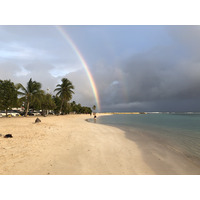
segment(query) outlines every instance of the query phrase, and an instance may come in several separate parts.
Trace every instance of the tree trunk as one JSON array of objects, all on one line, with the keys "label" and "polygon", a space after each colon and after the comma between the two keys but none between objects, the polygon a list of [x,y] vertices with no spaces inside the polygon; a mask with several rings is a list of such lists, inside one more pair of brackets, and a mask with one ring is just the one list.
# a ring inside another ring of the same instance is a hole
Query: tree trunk
[{"label": "tree trunk", "polygon": [[29,102],[27,102],[27,106],[25,116],[26,118],[29,110]]},{"label": "tree trunk", "polygon": [[8,116],[7,113],[7,108],[6,111],[6,118]]},{"label": "tree trunk", "polygon": [[64,101],[64,99],[62,99],[61,106],[59,113],[59,116],[62,110],[62,108]]}]

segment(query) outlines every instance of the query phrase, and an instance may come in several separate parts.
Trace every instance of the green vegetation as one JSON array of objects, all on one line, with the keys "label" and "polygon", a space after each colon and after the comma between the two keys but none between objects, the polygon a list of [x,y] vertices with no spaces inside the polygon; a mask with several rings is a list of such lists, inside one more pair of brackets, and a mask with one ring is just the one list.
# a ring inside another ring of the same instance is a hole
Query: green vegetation
[{"label": "green vegetation", "polygon": [[[39,97],[40,98],[42,93],[41,88],[41,83],[34,81],[33,82],[31,78],[27,84],[27,85],[26,89],[22,84],[18,83],[16,86],[16,87],[18,91],[18,95],[23,96],[19,99],[21,100],[25,103],[26,107],[26,111],[25,116],[27,116],[27,112],[28,114],[30,104],[35,102],[39,101]],[[22,91],[19,91],[20,90]]]},{"label": "green vegetation", "polygon": [[7,117],[7,113],[8,109],[12,108],[12,107],[17,105],[17,91],[15,87],[14,83],[9,80],[3,80],[5,81],[0,80],[0,108],[1,110],[5,110],[6,111],[6,115]]},{"label": "green vegetation", "polygon": [[46,115],[50,112],[58,115],[62,114],[62,115],[71,113],[76,114],[82,114],[80,113],[88,114],[92,114],[92,109],[89,107],[82,106],[74,101],[70,103],[69,101],[72,99],[72,94],[74,94],[74,87],[72,83],[66,78],[62,78],[62,83],[57,85],[54,91],[57,92],[54,96],[48,93],[41,89],[42,85],[38,82],[31,79],[27,83],[26,87],[19,83],[15,85],[9,80],[3,80],[5,81],[0,80],[0,110],[5,110],[7,115],[8,110],[14,107],[24,107],[25,111],[24,116],[27,116],[30,110],[40,110],[42,115]]},{"label": "green vegetation", "polygon": [[96,109],[96,106],[94,104],[92,108],[95,112]]},{"label": "green vegetation", "polygon": [[77,104],[75,103],[77,102],[73,101],[70,106],[71,110],[70,111],[78,114],[82,113],[87,114],[91,114],[92,112],[91,108],[87,107],[85,107],[83,106],[82,108],[81,104]]},{"label": "green vegetation", "polygon": [[73,95],[74,93],[73,91],[74,87],[70,81],[66,78],[63,78],[62,80],[62,84],[59,84],[55,87],[58,87],[53,91],[57,91],[57,92],[56,96],[60,97],[61,101],[59,113],[59,115],[62,111],[63,105],[64,103],[68,103],[69,99],[70,101],[72,97],[72,93]]},{"label": "green vegetation", "polygon": [[92,110],[93,108],[93,114],[95,115],[96,114],[95,109],[96,111],[96,105],[93,105]]}]

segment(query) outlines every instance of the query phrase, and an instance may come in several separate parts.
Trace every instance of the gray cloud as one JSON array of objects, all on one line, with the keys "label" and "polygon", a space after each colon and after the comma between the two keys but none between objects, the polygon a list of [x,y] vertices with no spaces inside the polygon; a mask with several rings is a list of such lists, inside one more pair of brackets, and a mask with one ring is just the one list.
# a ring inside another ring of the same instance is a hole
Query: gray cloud
[{"label": "gray cloud", "polygon": [[22,83],[23,85],[27,85],[26,84],[31,77],[34,80],[41,82],[44,90],[45,90],[48,88],[50,88],[52,92],[55,88],[55,85],[58,83],[59,79],[54,77],[49,73],[47,69],[51,69],[52,68],[51,64],[49,67],[47,64],[41,63],[33,63],[24,67],[28,70],[24,72],[23,71],[23,67],[21,67],[18,65],[11,63],[0,63],[0,79],[5,80],[5,79],[9,79],[13,81],[15,83]]},{"label": "gray cloud", "polygon": [[13,78],[14,74],[15,74],[20,71],[21,71],[21,70],[20,66],[11,62],[7,62],[9,61],[5,62],[0,62],[0,78],[3,79],[9,79]]},{"label": "gray cloud", "polygon": [[[167,111],[200,111],[199,101],[200,103],[200,68],[199,53],[200,31],[199,27],[183,27],[177,30],[170,27],[169,31],[173,40],[176,40],[172,45],[155,47],[147,52],[134,55],[124,61],[119,62],[117,66],[113,66],[106,70],[102,68],[97,68],[103,71],[95,75],[104,74],[96,79],[99,85],[101,85],[100,78],[101,77],[104,87],[100,86],[99,88],[101,95],[101,101],[104,108],[112,111],[116,110],[121,111]],[[112,85],[113,81],[116,81],[117,85]],[[191,52],[196,52],[191,56],[190,57]],[[178,35],[182,36],[177,39]],[[193,30],[190,32],[190,28]],[[193,46],[195,42],[197,43]]]},{"label": "gray cloud", "polygon": [[[108,35],[106,27],[103,27],[103,32],[99,31],[100,27],[91,27],[79,28],[69,27],[69,33],[75,38],[79,39],[76,41],[77,47],[80,41],[81,50],[87,61],[98,90],[102,111],[200,111],[200,61],[199,57],[200,47],[200,30],[199,26],[166,26],[164,30],[168,38],[166,42],[161,40],[164,36],[160,39],[156,39],[157,43],[153,45],[152,37],[146,33],[144,38],[146,43],[134,40],[130,32],[132,29],[128,28],[129,33],[124,37],[120,33],[128,33],[125,31],[119,32],[119,27],[115,27]],[[72,99],[83,105],[90,106],[96,104],[92,89],[86,73],[79,59],[68,43],[64,40],[55,28],[51,26],[0,26],[0,79],[10,79],[16,83],[20,82],[25,85],[30,78],[42,83],[44,91],[49,87],[51,94],[62,77],[67,77],[72,82],[75,87],[75,94]],[[140,34],[137,34],[135,38],[140,39]],[[110,38],[115,32],[119,37],[115,36]],[[134,28],[132,33],[138,29]],[[150,27],[152,31],[155,27]]]},{"label": "gray cloud", "polygon": [[[123,110],[124,108],[135,109],[140,109],[144,110],[145,106],[149,101],[152,105],[147,109],[153,111],[161,110],[165,110],[169,107],[171,111],[177,109],[176,103],[178,104],[178,108],[183,110],[187,108],[179,105],[186,105],[179,102],[184,102],[188,101],[189,107],[194,111],[199,108],[200,92],[200,63],[191,62],[177,63],[175,65],[171,65],[171,60],[170,63],[157,61],[158,60],[149,60],[144,57],[137,58],[133,57],[129,62],[124,64],[112,73],[112,77],[114,77],[118,84],[112,86],[112,79],[106,83],[110,86],[103,92],[103,102],[111,105],[116,104],[113,108],[115,109],[117,104],[119,104],[118,110]],[[126,103],[126,106],[119,106],[124,103]],[[118,71],[118,74],[114,73]],[[143,109],[141,106],[143,103]],[[109,105],[105,106],[109,108]],[[139,101],[141,104],[138,104]]]},{"label": "gray cloud", "polygon": [[83,69],[67,74],[66,76],[73,84],[75,88],[74,90],[75,94],[73,96],[73,100],[77,102],[77,103],[81,103],[83,105],[91,107],[95,104],[96,104],[95,98],[93,93],[92,88],[86,73]]}]

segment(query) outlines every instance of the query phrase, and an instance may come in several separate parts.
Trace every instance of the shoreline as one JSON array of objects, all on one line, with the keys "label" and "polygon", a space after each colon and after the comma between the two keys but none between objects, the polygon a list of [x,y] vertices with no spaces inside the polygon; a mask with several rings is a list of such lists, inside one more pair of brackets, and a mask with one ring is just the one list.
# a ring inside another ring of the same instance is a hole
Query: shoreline
[{"label": "shoreline", "polygon": [[137,146],[141,152],[143,157],[144,162],[153,170],[155,174],[162,175],[200,175],[200,162],[199,158],[193,158],[189,155],[185,154],[181,151],[175,147],[171,145],[169,141],[166,142],[166,140],[155,136],[152,131],[139,128],[131,127],[116,125],[117,126],[107,124],[107,125],[112,127],[116,127],[124,131],[125,133],[125,137],[130,140],[131,140],[137,144]]},{"label": "shoreline", "polygon": [[119,125],[112,125],[106,124],[106,125],[119,128],[125,132],[125,137],[130,140],[131,140],[137,144],[139,149],[142,153],[143,159],[146,163],[156,174],[165,175],[169,174],[174,175],[200,175],[200,158],[184,152],[169,141],[168,141],[163,138],[158,137],[153,133],[156,131],[151,130],[147,130],[139,128]]},{"label": "shoreline", "polygon": [[126,129],[121,128],[126,132],[125,133],[127,138],[134,141],[138,146],[142,153],[143,159],[146,163],[157,175],[200,175],[199,159],[197,160],[188,158],[185,154],[174,147],[162,139],[156,137],[152,135],[151,136],[151,131],[146,131],[135,128],[134,129],[134,135],[133,132],[125,131]]},{"label": "shoreline", "polygon": [[[40,117],[42,122],[35,124],[34,122],[36,117],[0,119],[1,123],[0,132],[3,134],[12,134],[14,138],[4,138],[0,137],[1,146],[0,149],[1,154],[0,159],[0,175],[10,175],[77,175],[121,175],[144,174],[155,174],[143,160],[140,152],[136,144],[125,137],[125,133],[121,129],[95,123],[89,123],[84,120],[92,116],[86,115],[67,115],[65,116],[56,116]],[[98,114],[98,116],[104,115],[106,114]]]},{"label": "shoreline", "polygon": [[[82,114],[80,115],[51,116],[45,117],[39,117],[42,122],[35,124],[34,122],[37,117],[0,119],[1,124],[0,131],[1,134],[13,134],[13,138],[0,138],[1,145],[0,150],[0,174],[25,175],[93,175],[143,175],[166,174],[191,174],[190,171],[195,169],[188,165],[179,155],[175,155],[167,149],[162,147],[152,139],[145,137],[143,132],[139,132],[136,128],[133,135],[126,130],[111,126],[95,123],[87,122],[86,119],[93,119],[92,116]],[[177,161],[183,163],[183,167],[177,166]],[[111,114],[106,114],[98,113],[97,117]]]}]

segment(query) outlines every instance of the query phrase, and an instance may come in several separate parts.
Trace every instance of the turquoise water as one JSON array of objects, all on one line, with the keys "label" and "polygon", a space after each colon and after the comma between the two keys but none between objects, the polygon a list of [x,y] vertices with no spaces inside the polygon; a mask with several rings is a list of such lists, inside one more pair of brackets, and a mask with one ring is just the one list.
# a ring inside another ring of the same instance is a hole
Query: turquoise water
[{"label": "turquoise water", "polygon": [[116,126],[124,129],[134,134],[134,131],[130,130],[136,128],[142,130],[146,132],[146,134],[151,134],[154,138],[158,138],[160,141],[165,142],[173,148],[185,154],[189,158],[194,158],[200,160],[200,114],[142,114],[138,115],[128,114],[123,115],[114,115],[98,117],[96,123],[107,124],[107,125]]}]

